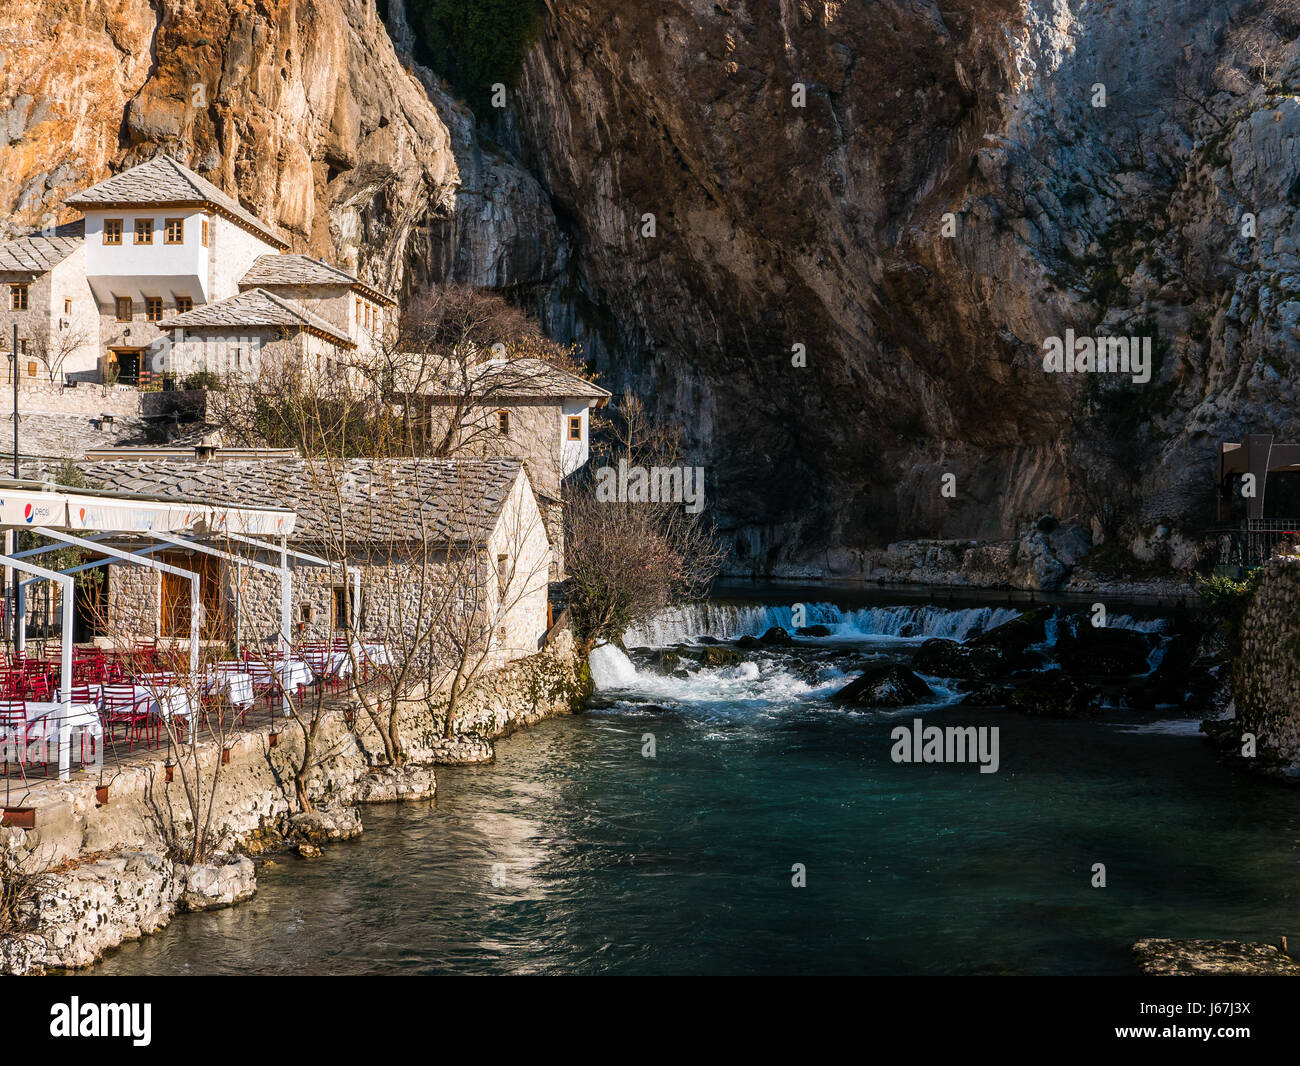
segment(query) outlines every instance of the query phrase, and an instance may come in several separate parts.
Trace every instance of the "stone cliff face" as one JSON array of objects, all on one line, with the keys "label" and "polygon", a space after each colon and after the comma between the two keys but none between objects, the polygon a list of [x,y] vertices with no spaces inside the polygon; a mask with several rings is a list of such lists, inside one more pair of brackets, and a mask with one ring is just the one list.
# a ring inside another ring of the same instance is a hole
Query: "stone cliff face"
[{"label": "stone cliff face", "polygon": [[[283,228],[295,247],[359,268],[368,280],[396,290],[453,273],[479,284],[500,285],[543,278],[559,253],[558,238],[517,233],[548,212],[535,180],[483,162],[472,137],[472,118],[434,85],[432,91],[403,66],[371,0],[35,0],[19,0],[0,11],[0,105],[5,112],[5,147],[0,152],[0,212],[10,233],[73,216],[57,209],[64,196],[166,149]],[[485,184],[508,211],[482,207]]]},{"label": "stone cliff face", "polygon": [[[386,30],[370,0],[166,0],[79,4],[22,0],[0,13],[9,146],[0,152],[0,212],[30,226],[64,194],[165,146],[283,225],[300,246],[342,258],[376,281],[408,290],[447,276],[501,288],[540,311],[558,337],[581,340],[610,385],[631,387],[683,426],[705,472],[713,512],[735,537],[739,567],[856,571],[868,546],[922,536],[1004,537],[1041,510],[1072,514],[1151,555],[1211,518],[1210,458],[1217,441],[1252,429],[1295,439],[1300,290],[1295,194],[1300,178],[1297,32],[1287,0],[1089,4],[1074,0],[879,0],[871,5],[788,0],[669,0],[651,5],[546,0],[540,33],[489,143],[432,74],[415,66],[400,0],[385,3]],[[1079,335],[1152,337],[1152,380],[1043,373],[1042,342],[1071,328]],[[206,85],[206,107],[191,104],[194,83]],[[792,366],[792,346],[804,345],[807,366]],[[955,474],[955,497],[942,495],[943,474]]]},{"label": "stone cliff face", "polygon": [[[715,492],[758,568],[792,561],[855,569],[858,545],[896,537],[1005,535],[1034,511],[1075,512],[1142,548],[1161,524],[1193,530],[1211,518],[1210,461],[1216,441],[1253,428],[1295,436],[1297,169],[1294,24],[1277,6],[1221,3],[824,3],[765,0],[624,6],[554,0],[517,96],[524,153],[575,227],[573,259],[583,292],[600,294],[610,371],[680,417],[707,458]],[[1079,334],[1152,336],[1156,365],[1150,383],[1043,373],[1041,341],[1071,328]],[[639,237],[641,213],[656,214],[657,237]],[[940,495],[942,473],[956,473],[956,498]],[[807,367],[791,366],[791,344],[807,345]],[[1256,236],[1243,236],[1244,212],[1255,214]],[[805,85],[806,108],[793,107],[794,85]]]}]

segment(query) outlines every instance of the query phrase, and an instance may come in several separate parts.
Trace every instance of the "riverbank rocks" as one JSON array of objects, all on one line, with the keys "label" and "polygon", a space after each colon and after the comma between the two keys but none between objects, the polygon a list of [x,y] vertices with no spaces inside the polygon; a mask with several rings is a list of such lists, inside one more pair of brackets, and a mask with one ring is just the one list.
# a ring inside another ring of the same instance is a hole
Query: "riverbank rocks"
[{"label": "riverbank rocks", "polygon": [[427,766],[378,767],[362,777],[357,783],[355,797],[357,803],[381,803],[430,799],[435,795],[436,783],[433,768]]},{"label": "riverbank rocks", "polygon": [[1028,675],[1014,681],[1007,703],[1012,709],[1028,715],[1062,718],[1092,717],[1100,712],[1100,695],[1096,689],[1082,685],[1059,671]]},{"label": "riverbank rocks", "polygon": [[815,625],[799,627],[796,630],[797,635],[803,637],[827,637],[832,635],[832,632],[828,626],[821,624],[815,624]]},{"label": "riverbank rocks", "polygon": [[305,842],[297,845],[296,852],[301,858],[309,860],[318,859],[324,856],[323,850],[319,847]]},{"label": "riverbank rocks", "polygon": [[767,629],[759,639],[765,644],[774,645],[788,645],[793,644],[793,640],[787,630],[779,626],[774,626]]},{"label": "riverbank rocks", "polygon": [[495,749],[492,741],[485,737],[477,735],[461,735],[451,738],[441,737],[429,745],[424,762],[429,765],[442,766],[478,765],[492,762],[495,757]]},{"label": "riverbank rocks", "polygon": [[38,925],[31,932],[41,942],[40,958],[32,958],[26,946],[14,950],[15,962],[27,965],[26,973],[40,973],[51,967],[83,968],[92,964],[107,950],[155,931],[169,923],[177,908],[176,901],[183,888],[172,863],[159,853],[130,850],[113,857],[84,863],[50,878],[47,886],[40,892],[36,906]]},{"label": "riverbank rocks", "polygon": [[1057,591],[1065,585],[1072,571],[1092,547],[1091,531],[1076,519],[1061,524],[1052,516],[1046,515],[1022,535],[1016,547],[1014,572],[1010,582],[1017,587],[1042,591]]},{"label": "riverbank rocks", "polygon": [[1133,943],[1131,950],[1144,974],[1156,976],[1300,976],[1300,963],[1283,953],[1278,946],[1265,943],[1223,940],[1146,938]]},{"label": "riverbank rocks", "polygon": [[756,650],[765,647],[761,639],[752,635],[743,635],[734,641],[736,647],[745,650]]},{"label": "riverbank rocks", "polygon": [[285,836],[287,840],[318,845],[354,838],[362,834],[363,828],[359,810],[355,807],[321,807],[309,812],[299,812],[290,816]]},{"label": "riverbank rocks", "polygon": [[930,686],[913,671],[896,664],[887,664],[869,668],[859,677],[836,693],[834,698],[837,702],[850,703],[871,707],[900,707],[926,703],[933,700],[934,693]]},{"label": "riverbank rocks", "polygon": [[175,864],[174,874],[177,890],[177,910],[194,912],[231,906],[250,898],[256,893],[255,869],[252,860],[244,856],[221,856],[208,863],[191,865]]},{"label": "riverbank rocks", "polygon": [[1072,633],[1063,627],[1057,641],[1055,652],[1063,670],[1072,675],[1108,677],[1123,677],[1147,673],[1151,669],[1149,659],[1154,642],[1145,634],[1131,629],[1095,627],[1086,621],[1080,621],[1076,631]]}]

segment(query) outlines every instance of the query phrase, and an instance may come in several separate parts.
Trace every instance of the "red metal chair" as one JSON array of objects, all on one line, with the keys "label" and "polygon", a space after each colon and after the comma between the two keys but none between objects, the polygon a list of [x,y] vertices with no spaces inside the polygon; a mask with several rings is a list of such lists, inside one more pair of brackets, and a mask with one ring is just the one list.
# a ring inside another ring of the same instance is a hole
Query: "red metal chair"
[{"label": "red metal chair", "polygon": [[[85,705],[94,708],[96,704],[96,700],[88,683],[75,681],[70,687],[70,702],[74,705]],[[81,735],[81,762],[84,767],[86,760],[86,750],[87,740],[89,740],[91,755],[95,755],[95,734],[82,730]]]},{"label": "red metal chair", "polygon": [[[20,769],[25,769],[31,737],[27,714],[26,701],[21,697],[0,699],[0,730],[5,736],[4,745],[17,747],[18,762]],[[3,764],[4,774],[8,777],[8,755],[6,754]],[[44,762],[44,772],[48,777],[48,762]]]},{"label": "red metal chair", "polygon": [[51,682],[50,669],[48,664],[37,660],[28,660],[24,663],[22,687],[24,696],[28,699],[35,702],[47,702],[53,699],[54,686]]},{"label": "red metal chair", "polygon": [[107,684],[103,688],[103,705],[102,712],[111,737],[115,726],[120,725],[124,727],[124,739],[128,740],[128,752],[132,751],[136,740],[143,738],[147,745],[150,723],[147,709],[148,695],[137,695],[133,685]]}]

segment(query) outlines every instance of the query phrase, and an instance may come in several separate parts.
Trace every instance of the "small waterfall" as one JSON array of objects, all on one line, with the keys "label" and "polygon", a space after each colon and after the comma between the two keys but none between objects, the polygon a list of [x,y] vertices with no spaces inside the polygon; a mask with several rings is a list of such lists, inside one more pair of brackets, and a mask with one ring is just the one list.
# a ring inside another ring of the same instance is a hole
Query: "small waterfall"
[{"label": "small waterfall", "polygon": [[[852,639],[922,639],[934,637],[962,640],[1017,617],[1019,612],[1013,608],[985,607],[954,609],[928,605],[875,607],[846,611],[828,602],[804,603],[804,625],[826,625],[836,637]],[[624,635],[625,647],[661,647],[705,636],[731,640],[743,635],[760,636],[774,625],[794,632],[793,606],[706,602],[668,610],[644,625],[632,627]]]},{"label": "small waterfall", "polygon": [[603,644],[592,649],[588,660],[595,690],[603,690],[627,688],[634,684],[637,678],[637,672],[634,665],[620,649],[610,644]]}]

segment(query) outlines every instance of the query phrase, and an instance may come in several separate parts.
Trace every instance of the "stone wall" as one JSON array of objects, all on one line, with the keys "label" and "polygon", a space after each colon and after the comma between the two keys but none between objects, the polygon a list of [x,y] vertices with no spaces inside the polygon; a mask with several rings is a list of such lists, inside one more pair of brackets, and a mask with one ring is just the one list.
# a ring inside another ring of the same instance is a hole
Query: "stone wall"
[{"label": "stone wall", "polygon": [[280,719],[274,747],[267,724],[228,740],[229,762],[221,766],[215,742],[200,746],[198,777],[208,783],[217,765],[221,768],[210,817],[219,855],[206,866],[188,867],[176,861],[171,845],[189,830],[195,815],[185,800],[184,775],[196,773],[186,760],[174,767],[172,783],[167,783],[162,753],[105,772],[108,803],[98,804],[93,780],[41,783],[37,827],[28,831],[0,828],[0,878],[16,861],[50,873],[37,909],[20,932],[0,937],[0,973],[38,973],[48,968],[89,966],[107,950],[164,926],[177,910],[230,905],[255,891],[252,864],[237,857],[297,842],[300,850],[361,831],[353,804],[431,798],[435,787],[433,765],[489,761],[493,756],[492,740],[547,717],[568,713],[587,696],[585,673],[574,660],[572,637],[564,631],[547,650],[480,679],[464,699],[454,738],[445,740],[436,717],[441,705],[413,701],[399,705],[399,726],[408,762],[400,771],[382,764],[382,745],[364,713],[349,726],[341,710],[328,713],[318,732],[308,790],[317,813],[298,813],[292,783],[303,750],[301,730],[293,719]]},{"label": "stone wall", "polygon": [[43,378],[20,378],[20,411],[33,412],[46,412],[94,417],[107,414],[124,419],[137,419],[150,412],[144,410],[141,391],[127,386],[108,386],[85,382],[66,387]]},{"label": "stone wall", "polygon": [[1245,615],[1241,629],[1239,650],[1234,663],[1233,686],[1240,732],[1253,732],[1257,739],[1257,758],[1263,763],[1300,764],[1300,558],[1274,558],[1266,567],[1264,577]]}]

